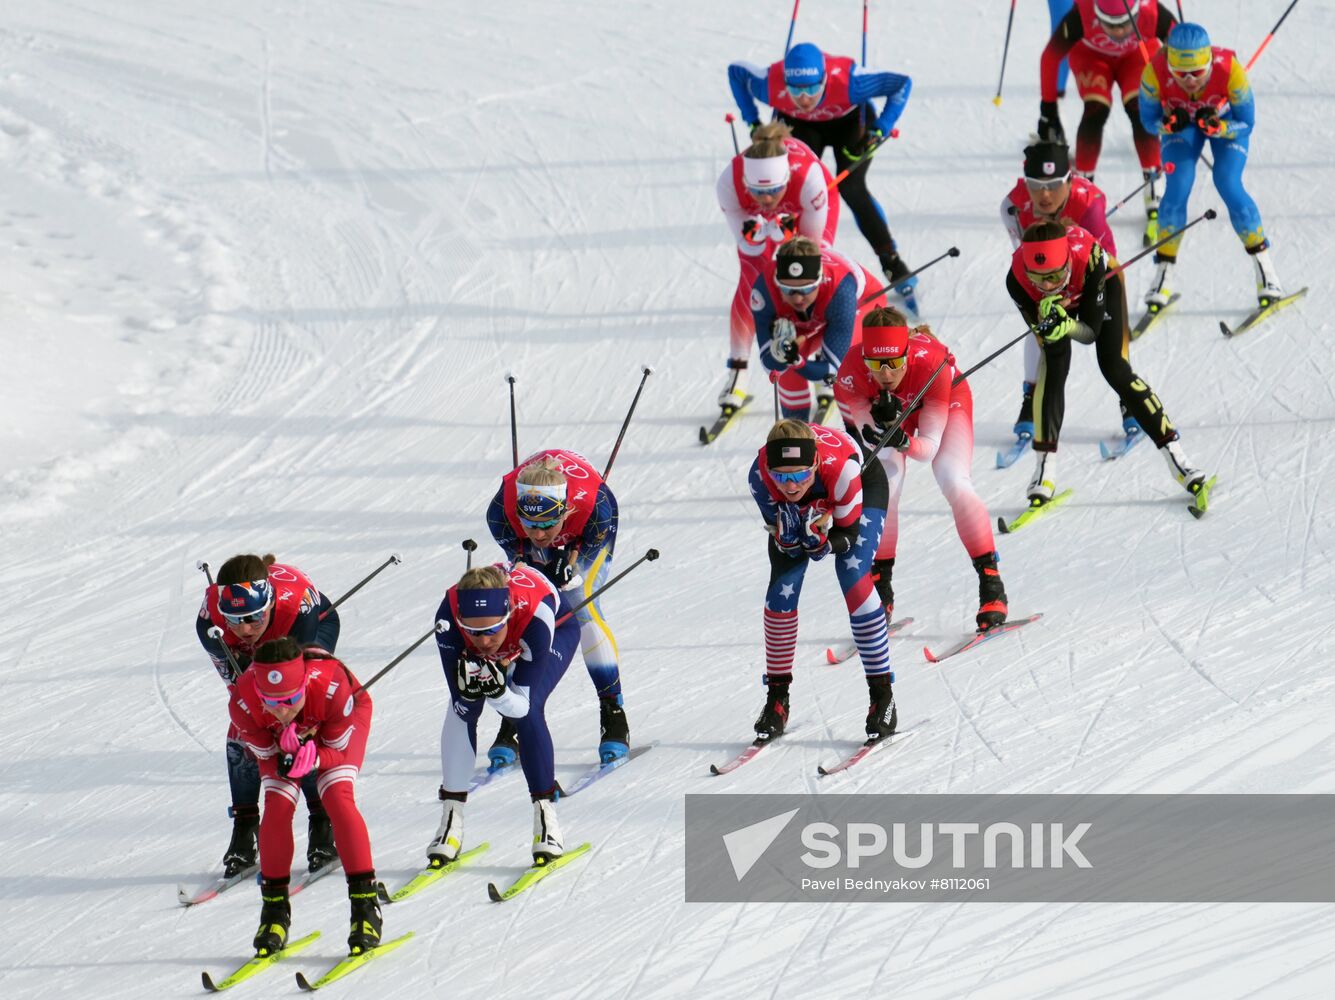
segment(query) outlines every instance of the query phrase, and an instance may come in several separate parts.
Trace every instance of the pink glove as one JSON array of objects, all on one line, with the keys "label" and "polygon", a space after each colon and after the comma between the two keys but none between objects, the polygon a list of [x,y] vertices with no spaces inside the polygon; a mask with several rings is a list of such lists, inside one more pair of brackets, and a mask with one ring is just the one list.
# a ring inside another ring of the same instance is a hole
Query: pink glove
[{"label": "pink glove", "polygon": [[287,725],[280,735],[279,740],[279,745],[281,750],[286,753],[295,753],[301,748],[300,740],[296,724],[293,722]]},{"label": "pink glove", "polygon": [[319,767],[318,752],[315,740],[313,739],[304,744],[296,751],[292,765],[288,772],[288,777],[294,779],[301,779],[311,771]]}]

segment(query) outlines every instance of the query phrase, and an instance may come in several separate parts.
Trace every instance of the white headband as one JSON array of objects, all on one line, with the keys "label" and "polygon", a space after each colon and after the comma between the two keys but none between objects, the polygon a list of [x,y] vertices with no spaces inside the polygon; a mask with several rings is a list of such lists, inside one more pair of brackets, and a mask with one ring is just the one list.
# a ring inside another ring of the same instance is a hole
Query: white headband
[{"label": "white headband", "polygon": [[788,156],[784,155],[760,159],[743,156],[744,180],[747,188],[760,189],[774,188],[784,185],[788,182],[790,174]]}]

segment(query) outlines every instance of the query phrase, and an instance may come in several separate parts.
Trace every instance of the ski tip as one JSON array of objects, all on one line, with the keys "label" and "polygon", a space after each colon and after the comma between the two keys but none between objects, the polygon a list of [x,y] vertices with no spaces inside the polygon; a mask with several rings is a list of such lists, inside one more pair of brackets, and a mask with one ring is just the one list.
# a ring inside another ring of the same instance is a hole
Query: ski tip
[{"label": "ski tip", "polygon": [[710,443],[710,439],[708,429],[703,426],[699,427],[699,444],[706,445]]},{"label": "ski tip", "polygon": [[503,900],[503,897],[500,891],[494,883],[488,883],[488,894],[491,901],[495,902],[499,902]]},{"label": "ski tip", "polygon": [[1005,519],[1001,517],[998,517],[997,522],[998,531],[1003,534],[1010,534],[1010,529]]},{"label": "ski tip", "polygon": [[207,971],[201,973],[202,983],[204,989],[208,992],[219,992],[218,988],[213,981]]},{"label": "ski tip", "polygon": [[927,661],[933,663],[939,662],[938,659],[927,646],[924,646],[922,651]]},{"label": "ski tip", "polygon": [[1233,332],[1227,324],[1226,322],[1220,321],[1219,325],[1222,335],[1227,338],[1232,336]]},{"label": "ski tip", "polygon": [[1198,520],[1202,518],[1206,512],[1206,511],[1199,508],[1193,504],[1188,506],[1188,511],[1194,518]]},{"label": "ski tip", "polygon": [[720,769],[716,764],[710,764],[710,773],[715,776],[719,776],[723,773]]},{"label": "ski tip", "polygon": [[1099,441],[1099,447],[1101,456],[1104,461],[1108,461],[1115,457],[1104,441]]},{"label": "ski tip", "polygon": [[296,984],[303,992],[313,992],[317,988],[307,980],[303,973],[297,972],[295,975]]},{"label": "ski tip", "polygon": [[822,765],[818,765],[817,770],[819,776],[827,776],[830,772]]}]

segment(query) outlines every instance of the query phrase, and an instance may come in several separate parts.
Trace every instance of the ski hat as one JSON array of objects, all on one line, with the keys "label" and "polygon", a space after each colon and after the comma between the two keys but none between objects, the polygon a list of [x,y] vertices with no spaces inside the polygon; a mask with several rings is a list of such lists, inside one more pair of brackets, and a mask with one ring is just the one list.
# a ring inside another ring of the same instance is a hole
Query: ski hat
[{"label": "ski hat", "polygon": [[1069,263],[1069,244],[1065,234],[1063,236],[1051,239],[1038,241],[1026,241],[1021,243],[1021,255],[1026,270],[1040,273],[1057,271]]},{"label": "ski hat", "polygon": [[816,45],[809,43],[799,43],[790,49],[784,59],[784,77],[786,85],[797,86],[809,86],[823,82],[825,76],[825,65],[824,54]]},{"label": "ski hat", "polygon": [[1043,180],[1051,180],[1068,177],[1070,173],[1069,147],[1064,143],[1052,141],[1039,141],[1024,148],[1024,177],[1028,179]]},{"label": "ski hat", "polygon": [[1194,72],[1208,67],[1211,63],[1213,56],[1210,39],[1205,29],[1198,24],[1185,22],[1178,24],[1171,30],[1167,40],[1167,61],[1170,69],[1182,72]]},{"label": "ski hat", "polygon": [[305,688],[307,676],[304,655],[283,662],[273,663],[254,662],[251,669],[254,671],[256,687],[262,699],[275,700],[282,700],[290,698]]},{"label": "ski hat", "polygon": [[863,331],[862,354],[865,359],[892,359],[906,355],[910,330],[908,326],[864,326]]},{"label": "ski hat", "polygon": [[226,619],[237,621],[266,611],[273,601],[273,590],[268,578],[262,580],[222,585],[218,587],[217,607],[220,614]]},{"label": "ski hat", "polygon": [[1138,14],[1139,0],[1099,0],[1095,0],[1095,10],[1098,20],[1110,25],[1119,25],[1127,23]]},{"label": "ski hat", "polygon": [[567,484],[563,482],[559,484],[544,485],[516,483],[516,508],[518,516],[523,520],[531,522],[545,522],[560,518],[566,512]]}]

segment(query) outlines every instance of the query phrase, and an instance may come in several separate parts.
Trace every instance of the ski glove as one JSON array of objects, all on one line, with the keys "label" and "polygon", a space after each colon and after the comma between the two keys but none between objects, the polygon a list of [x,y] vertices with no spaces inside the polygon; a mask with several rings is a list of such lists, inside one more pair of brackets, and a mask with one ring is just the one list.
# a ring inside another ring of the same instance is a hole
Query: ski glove
[{"label": "ski glove", "polygon": [[800,360],[800,353],[797,343],[797,337],[795,325],[791,319],[781,317],[774,320],[771,327],[771,339],[769,347],[770,353],[774,360],[784,365],[794,365]]},{"label": "ski glove", "polygon": [[[301,744],[295,754],[284,755],[281,762],[289,762],[286,771],[286,777],[293,779],[300,779],[319,767],[318,750],[315,741],[313,739]],[[282,767],[280,761],[280,772]]]},{"label": "ski glove", "polygon": [[544,574],[558,589],[564,589],[577,574],[572,563],[567,559],[565,555],[561,554],[548,563],[541,567]]},{"label": "ski glove", "polygon": [[766,234],[768,223],[764,218],[756,217],[749,217],[743,220],[741,230],[744,241],[750,245],[757,246],[764,244],[767,238]]},{"label": "ski glove", "polygon": [[790,239],[798,235],[798,216],[786,213],[779,216],[777,220],[777,224],[781,233],[781,241],[785,242]]},{"label": "ski glove", "polygon": [[1061,294],[1043,297],[1039,303],[1040,322],[1034,330],[1044,342],[1051,344],[1055,343],[1070,335],[1077,328],[1078,322],[1074,317],[1069,316],[1061,302]]},{"label": "ski glove", "polygon": [[794,555],[796,549],[800,548],[805,530],[805,521],[800,507],[793,503],[779,503],[776,510],[775,541],[778,547],[787,554]]},{"label": "ski glove", "polygon": [[1040,140],[1065,143],[1066,138],[1060,118],[1057,102],[1041,102],[1037,129]]},{"label": "ski glove", "polygon": [[807,557],[814,561],[822,560],[830,551],[830,542],[824,525],[819,522],[826,516],[826,512],[814,507],[807,512],[803,529],[802,547]]},{"label": "ski glove", "polygon": [[291,722],[283,730],[279,738],[279,747],[284,753],[294,754],[302,747],[302,741],[295,722]]},{"label": "ski glove", "polygon": [[878,128],[871,128],[863,135],[862,139],[851,148],[847,147],[842,148],[843,156],[852,164],[857,164],[868,158],[884,139],[884,132]]},{"label": "ski glove", "polygon": [[899,418],[903,411],[902,403],[897,397],[885,391],[881,391],[871,404],[871,414],[876,423],[885,428],[889,426]]},{"label": "ski glove", "polygon": [[1192,124],[1192,117],[1184,106],[1175,106],[1163,120],[1161,126],[1161,132],[1165,134],[1176,134],[1182,132]]},{"label": "ski glove", "polygon": [[474,701],[484,698],[497,698],[506,692],[506,673],[504,668],[497,662],[461,656],[456,667],[456,681],[461,697]]},{"label": "ski glove", "polygon": [[1224,124],[1219,117],[1216,109],[1212,106],[1206,105],[1197,109],[1194,116],[1194,123],[1204,134],[1210,137],[1217,137],[1224,131]]}]

